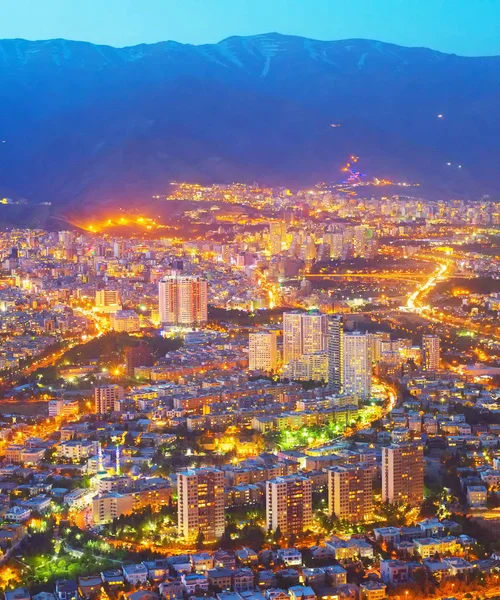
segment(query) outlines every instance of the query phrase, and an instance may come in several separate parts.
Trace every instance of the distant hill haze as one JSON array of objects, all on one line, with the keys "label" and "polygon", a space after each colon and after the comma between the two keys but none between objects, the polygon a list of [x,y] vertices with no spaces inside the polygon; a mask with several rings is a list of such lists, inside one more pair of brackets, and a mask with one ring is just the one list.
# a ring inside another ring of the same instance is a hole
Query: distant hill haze
[{"label": "distant hill haze", "polygon": [[353,153],[361,158],[356,166],[369,177],[424,183],[441,194],[477,197],[500,190],[500,57],[471,58],[365,40],[319,41],[275,34],[232,38],[213,45],[196,46],[167,42],[120,49],[64,40],[38,41],[0,40],[0,195],[52,202],[59,207],[77,206],[80,202],[131,201],[166,192],[171,179],[207,182],[252,181],[278,185],[306,185],[319,181],[342,181],[341,167]]}]

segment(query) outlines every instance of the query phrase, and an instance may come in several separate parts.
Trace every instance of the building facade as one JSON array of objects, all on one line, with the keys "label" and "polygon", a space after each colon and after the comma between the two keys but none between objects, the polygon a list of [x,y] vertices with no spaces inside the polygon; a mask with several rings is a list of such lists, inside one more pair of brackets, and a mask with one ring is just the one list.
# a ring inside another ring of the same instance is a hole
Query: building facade
[{"label": "building facade", "polygon": [[328,473],[328,489],[329,511],[330,515],[334,515],[340,519],[345,519],[351,522],[356,523],[368,520],[372,517],[373,511],[372,486],[373,471],[371,466],[363,463],[350,465],[345,467],[340,466],[331,468]]},{"label": "building facade", "polygon": [[423,443],[419,441],[396,444],[382,448],[382,500],[392,503],[401,502],[407,505],[416,506],[420,505],[423,500],[425,467],[423,449]]},{"label": "building facade", "polygon": [[280,530],[283,535],[299,534],[308,529],[312,523],[312,483],[308,478],[298,475],[290,475],[266,481],[266,517],[267,529],[273,531]]},{"label": "building facade", "polygon": [[225,528],[225,513],[224,472],[213,468],[203,468],[184,471],[178,474],[178,533],[188,541],[195,541],[201,532],[205,541],[210,542],[216,541],[223,535]]},{"label": "building facade", "polygon": [[208,292],[207,281],[200,277],[175,275],[162,278],[159,283],[159,308],[160,320],[163,325],[172,326],[190,327],[203,324],[207,321]]}]

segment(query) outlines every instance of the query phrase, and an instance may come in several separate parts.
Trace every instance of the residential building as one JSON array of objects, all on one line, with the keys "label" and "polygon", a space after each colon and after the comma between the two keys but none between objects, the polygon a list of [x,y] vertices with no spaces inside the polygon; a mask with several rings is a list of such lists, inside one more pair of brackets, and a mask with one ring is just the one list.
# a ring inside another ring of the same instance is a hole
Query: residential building
[{"label": "residential building", "polygon": [[423,500],[425,465],[423,451],[423,443],[419,441],[396,444],[382,448],[382,500],[392,503],[401,502],[406,505],[419,506]]},{"label": "residential building", "polygon": [[161,324],[168,326],[173,326],[190,327],[203,324],[207,321],[207,312],[208,292],[207,281],[200,277],[182,276],[177,274],[165,277],[159,281],[159,309]]},{"label": "residential building", "polygon": [[298,534],[308,529],[312,522],[312,483],[308,478],[298,475],[281,476],[266,482],[266,518],[267,528],[275,532],[278,528],[283,535]]},{"label": "residential building", "polygon": [[267,373],[276,371],[278,364],[277,331],[263,331],[249,334],[249,371],[263,371]]},{"label": "residential building", "polygon": [[369,334],[355,331],[353,332],[345,332],[343,335],[343,392],[362,398],[369,398],[371,395],[372,383],[372,373],[371,342]]},{"label": "residential building", "polygon": [[424,335],[422,338],[422,354],[423,352],[422,360],[424,367],[428,371],[438,371],[440,367],[440,340],[439,336],[431,335]]},{"label": "residential building", "polygon": [[178,473],[178,531],[186,540],[195,541],[200,533],[204,536],[204,540],[212,542],[218,540],[224,532],[225,526],[225,518],[224,505],[225,501],[224,486],[224,473],[214,468],[201,468]]},{"label": "residential building", "polygon": [[344,328],[343,317],[340,315],[329,316],[328,343],[328,386],[333,391],[339,393],[343,388],[343,382],[344,378],[343,371],[343,344]]},{"label": "residential building", "polygon": [[339,466],[331,468],[328,473],[328,487],[329,513],[340,519],[345,519],[353,523],[360,522],[370,519],[373,513],[372,488],[373,471],[371,466],[364,463],[360,463],[347,466]]},{"label": "residential building", "polygon": [[133,499],[131,495],[127,494],[122,494],[113,492],[96,495],[92,502],[92,515],[94,523],[99,524],[107,523],[124,514],[130,514],[133,510]]},{"label": "residential building", "polygon": [[104,385],[94,388],[94,400],[95,412],[99,414],[104,414],[109,413],[115,410],[115,403],[123,399],[124,397],[124,391],[121,386],[114,384],[107,384],[109,385]]}]

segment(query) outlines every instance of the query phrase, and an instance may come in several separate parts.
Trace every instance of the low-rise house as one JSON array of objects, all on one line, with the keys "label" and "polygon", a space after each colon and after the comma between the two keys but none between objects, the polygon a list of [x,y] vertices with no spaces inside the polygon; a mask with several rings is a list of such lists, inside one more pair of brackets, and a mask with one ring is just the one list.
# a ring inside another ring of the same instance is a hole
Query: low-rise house
[{"label": "low-rise house", "polygon": [[427,559],[422,562],[430,575],[439,581],[444,577],[451,575],[452,569],[449,564],[441,560],[435,560]]},{"label": "low-rise house", "polygon": [[236,557],[240,563],[245,564],[249,564],[253,565],[258,563],[258,554],[252,549],[247,547],[243,547],[235,552]]},{"label": "low-rise house", "polygon": [[191,596],[201,592],[205,592],[208,591],[209,583],[207,576],[197,573],[183,573],[181,576],[181,581],[187,594]]},{"label": "low-rise house", "polygon": [[54,594],[50,592],[47,592],[43,591],[32,596],[32,600],[56,600]]},{"label": "low-rise house", "polygon": [[277,575],[279,585],[287,588],[294,585],[298,585],[300,580],[300,575],[298,570],[289,567],[287,568],[281,569],[276,572],[276,577]]},{"label": "low-rise house", "polygon": [[405,561],[398,560],[380,560],[380,575],[383,582],[388,585],[399,585],[407,582],[409,578],[408,567]]},{"label": "low-rise house", "polygon": [[294,548],[287,548],[283,549],[279,549],[277,552],[278,559],[282,561],[286,566],[302,566],[302,555],[298,549]]},{"label": "low-rise house", "polygon": [[181,578],[173,577],[167,577],[159,586],[159,590],[161,597],[165,600],[181,600],[184,596],[185,588]]},{"label": "low-rise house", "polygon": [[316,595],[314,591],[311,587],[299,585],[300,586],[293,586],[288,589],[288,592],[290,596],[291,600],[316,600]]},{"label": "low-rise house", "polygon": [[207,576],[209,583],[212,587],[217,588],[223,591],[231,589],[232,579],[232,570],[228,568],[220,567],[215,567],[217,568],[211,569],[207,572]]},{"label": "low-rise house", "polygon": [[276,577],[274,572],[270,570],[264,570],[257,573],[257,584],[260,589],[270,589],[275,587],[277,582]]},{"label": "low-rise house", "polygon": [[232,571],[232,587],[235,592],[250,591],[254,589],[255,583],[255,577],[253,571],[247,567],[243,567]]},{"label": "low-rise house", "polygon": [[313,568],[303,568],[302,573],[305,583],[309,585],[316,585],[314,586],[325,584],[326,580],[326,573],[324,568],[320,567]]},{"label": "low-rise house", "polygon": [[192,569],[190,557],[187,555],[179,555],[177,556],[173,556],[168,559],[168,563],[175,573],[179,575],[183,573],[190,573]]},{"label": "low-rise house", "polygon": [[15,545],[21,541],[27,534],[26,527],[19,523],[5,523],[0,526],[0,548],[5,549],[9,548]]},{"label": "low-rise house", "polygon": [[124,585],[125,581],[122,570],[120,569],[110,569],[112,570],[107,570],[100,573],[102,581],[105,584],[111,589],[116,589],[121,587]]},{"label": "low-rise house", "polygon": [[449,557],[443,559],[443,562],[449,566],[451,570],[451,575],[454,576],[465,573],[470,572],[474,570],[474,566],[470,563],[465,560],[461,557]]},{"label": "low-rise house", "polygon": [[41,494],[20,503],[22,506],[36,512],[41,513],[46,512],[50,507],[51,503],[51,499],[48,495]]},{"label": "low-rise house", "polygon": [[234,568],[236,565],[236,560],[235,555],[231,553],[221,549],[215,552],[213,556],[214,562],[215,567]]},{"label": "low-rise house", "polygon": [[334,587],[345,584],[347,581],[347,571],[340,565],[331,565],[324,568],[327,579],[328,582]]},{"label": "low-rise house", "polygon": [[140,563],[137,564],[123,565],[123,573],[125,578],[130,584],[135,585],[139,583],[146,583],[148,576],[148,571],[144,564]]},{"label": "low-rise house", "polygon": [[79,592],[81,597],[85,598],[89,598],[95,594],[97,595],[101,589],[102,583],[102,578],[99,576],[82,576],[78,578],[78,586]]},{"label": "low-rise house", "polygon": [[77,600],[79,596],[78,591],[78,586],[76,581],[72,580],[58,580],[55,584],[55,595],[58,600]]},{"label": "low-rise house", "polygon": [[369,581],[360,584],[360,594],[361,600],[385,600],[387,596],[387,589],[385,584],[380,582],[374,581]]},{"label": "low-rise house", "polygon": [[379,528],[374,528],[373,531],[375,539],[378,543],[388,546],[394,545],[400,541],[400,537],[401,533],[399,528],[395,527],[383,527]]},{"label": "low-rise house", "polygon": [[222,591],[224,592],[218,592],[216,595],[216,599],[219,600],[241,600],[241,596],[238,593],[234,592],[226,591]]},{"label": "low-rise house", "polygon": [[143,565],[147,568],[148,574],[148,580],[152,582],[156,582],[161,581],[168,575],[170,571],[170,567],[167,559],[160,559],[156,560],[148,561],[143,561]]},{"label": "low-rise house", "polygon": [[4,592],[5,600],[31,600],[31,595],[28,589],[23,587],[22,587],[11,590],[7,590]]},{"label": "low-rise house", "polygon": [[467,503],[471,509],[481,509],[486,507],[487,499],[487,490],[485,486],[477,485],[472,486],[467,486]]},{"label": "low-rise house", "polygon": [[213,557],[210,553],[206,552],[202,552],[190,555],[191,564],[194,571],[203,573],[214,567],[214,561]]},{"label": "low-rise house", "polygon": [[260,591],[254,590],[251,591],[241,592],[239,594],[243,600],[265,600],[265,597]]},{"label": "low-rise house", "polygon": [[267,600],[290,600],[290,597],[288,593],[284,590],[280,588],[270,588],[265,591],[265,596]]},{"label": "low-rise house", "polygon": [[6,520],[11,521],[18,523],[21,523],[28,520],[31,515],[31,510],[27,508],[21,506],[15,505],[8,510],[4,515]]}]

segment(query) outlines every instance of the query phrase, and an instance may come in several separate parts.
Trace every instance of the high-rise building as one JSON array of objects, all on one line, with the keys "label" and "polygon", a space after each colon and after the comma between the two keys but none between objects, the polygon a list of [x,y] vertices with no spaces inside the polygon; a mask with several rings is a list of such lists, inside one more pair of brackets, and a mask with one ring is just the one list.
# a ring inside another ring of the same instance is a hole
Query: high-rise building
[{"label": "high-rise building", "polygon": [[115,258],[122,258],[125,250],[125,243],[121,240],[115,240],[113,244],[113,254]]},{"label": "high-rise building", "polygon": [[439,336],[429,335],[424,335],[422,339],[422,355],[424,368],[429,371],[438,371],[440,367],[440,340]]},{"label": "high-rise building", "polygon": [[122,309],[119,293],[117,290],[101,289],[103,290],[97,290],[95,296],[95,306],[96,310],[104,312],[115,312]]},{"label": "high-rise building", "polygon": [[343,340],[344,328],[343,317],[340,315],[329,316],[328,347],[328,386],[335,392],[340,392],[343,388]]},{"label": "high-rise building", "polygon": [[264,331],[249,334],[249,371],[259,371],[270,372],[276,370],[278,362],[277,335],[277,331]]},{"label": "high-rise building", "polygon": [[178,473],[178,532],[187,541],[195,541],[200,533],[204,536],[204,540],[208,542],[215,542],[223,535],[225,528],[225,513],[224,472],[213,468],[200,468]]},{"label": "high-rise building", "polygon": [[194,276],[173,275],[162,278],[159,283],[159,309],[161,324],[166,325],[190,327],[196,325],[201,325],[207,321],[207,304],[208,300],[207,285],[207,281],[200,277]]},{"label": "high-rise building", "polygon": [[324,234],[324,241],[329,244],[330,250],[330,258],[334,259],[338,259],[342,257],[344,252],[344,243],[343,234],[340,232],[333,232]]},{"label": "high-rise building", "polygon": [[286,236],[286,226],[284,222],[281,221],[269,222],[270,250],[272,255],[278,254],[282,251]]},{"label": "high-rise building", "polygon": [[328,316],[314,310],[306,313],[295,312],[283,313],[283,362],[285,375],[293,379],[305,379],[326,380],[328,376],[327,350],[328,346]]},{"label": "high-rise building", "polygon": [[274,531],[279,528],[283,535],[299,534],[308,529],[312,523],[312,483],[308,478],[300,475],[288,475],[270,480],[266,482],[266,519],[267,529]]},{"label": "high-rise building", "polygon": [[343,336],[343,391],[348,394],[352,394],[361,398],[367,398],[371,396],[372,380],[372,371],[371,348],[370,338],[369,334],[356,331],[354,332],[345,332]]},{"label": "high-rise building", "polygon": [[283,361],[284,365],[293,360],[301,358],[302,352],[302,313],[298,312],[283,313]]},{"label": "high-rise building", "polygon": [[375,332],[370,334],[371,345],[372,361],[376,363],[382,360],[382,355],[384,347],[384,343],[390,343],[391,340],[390,333],[386,332]]},{"label": "high-rise building", "polygon": [[319,311],[310,311],[306,313],[292,312],[283,314],[283,360],[285,364],[291,360],[299,358],[304,354],[311,354],[319,352],[326,352],[328,345],[328,316],[320,313]]},{"label": "high-rise building", "polygon": [[423,500],[425,467],[423,449],[423,443],[418,441],[396,444],[382,448],[382,500],[392,503],[401,502],[407,505],[418,506]]},{"label": "high-rise building", "polygon": [[121,386],[113,384],[104,385],[94,388],[94,400],[95,412],[99,414],[105,414],[115,410],[115,402],[124,399],[124,391]]},{"label": "high-rise building", "polygon": [[331,468],[328,472],[328,487],[329,513],[340,519],[345,519],[354,523],[370,520],[373,512],[372,481],[373,474],[371,465],[364,463],[359,463],[346,466],[338,466]]}]

